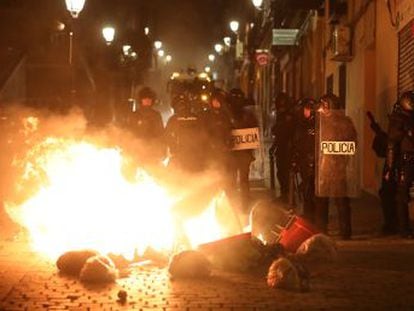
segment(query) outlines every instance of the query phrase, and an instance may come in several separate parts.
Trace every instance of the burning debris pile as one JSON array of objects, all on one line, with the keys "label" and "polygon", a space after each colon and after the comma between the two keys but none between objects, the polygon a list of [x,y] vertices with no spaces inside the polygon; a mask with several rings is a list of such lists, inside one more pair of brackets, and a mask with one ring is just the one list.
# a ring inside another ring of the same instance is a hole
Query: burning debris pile
[{"label": "burning debris pile", "polygon": [[[270,267],[268,282],[271,287],[299,288],[297,280],[301,280],[305,274],[298,264],[288,263],[287,252],[295,252],[298,247],[297,261],[309,263],[315,258],[327,260],[326,253],[333,260],[335,256],[334,246],[327,237],[316,236],[300,247],[296,238],[293,245],[290,241],[291,236],[285,234],[280,241],[271,240],[272,234],[270,225],[262,235],[255,225],[257,219],[274,221],[280,216],[274,213],[270,218],[265,209],[256,208],[251,230],[245,234],[239,220],[237,213],[223,191],[217,188],[217,175],[208,173],[195,176],[176,176],[160,164],[155,171],[145,170],[133,155],[141,149],[143,144],[115,127],[97,131],[88,129],[80,114],[58,117],[33,116],[29,113],[21,115],[15,121],[16,135],[4,142],[14,148],[8,162],[14,170],[10,174],[14,188],[4,194],[6,210],[10,217],[27,230],[35,250],[51,258],[58,258],[57,267],[62,273],[77,277],[83,282],[113,282],[129,268],[147,261],[169,266],[168,270],[172,278],[208,277],[216,268],[243,273]],[[294,286],[285,286],[285,277],[279,283],[277,275],[287,273],[286,279],[297,281]]]}]

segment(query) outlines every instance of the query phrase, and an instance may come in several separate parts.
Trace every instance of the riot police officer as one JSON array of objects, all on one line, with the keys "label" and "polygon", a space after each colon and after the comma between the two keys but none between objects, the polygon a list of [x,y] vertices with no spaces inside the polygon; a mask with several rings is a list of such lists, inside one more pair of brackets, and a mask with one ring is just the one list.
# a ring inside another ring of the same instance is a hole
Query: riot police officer
[{"label": "riot police officer", "polygon": [[302,182],[303,200],[303,213],[305,218],[316,225],[317,228],[326,234],[328,219],[328,210],[326,200],[321,198],[316,197],[315,192],[315,111],[317,104],[313,98],[305,98],[300,100],[295,108],[295,123],[296,123],[292,149],[293,158],[292,169],[297,169],[300,175]]},{"label": "riot police officer", "polygon": [[407,91],[402,94],[399,100],[398,105],[391,115],[388,132],[389,142],[387,150],[386,162],[385,179],[391,179],[393,167],[397,168],[396,177],[397,175],[397,190],[396,197],[398,224],[399,234],[404,238],[412,238],[413,236],[410,224],[409,211],[408,205],[410,200],[409,190],[414,181],[414,91]]},{"label": "riot police officer", "polygon": [[192,173],[200,172],[206,168],[206,157],[204,149],[207,144],[207,137],[203,118],[193,112],[191,108],[191,103],[186,92],[182,92],[174,96],[172,102],[172,106],[174,110],[174,114],[168,119],[165,131],[165,139],[169,150],[170,156],[169,167]]},{"label": "riot police officer", "polygon": [[[338,97],[331,93],[323,95],[319,100],[318,109],[318,117],[316,131],[317,143],[321,145],[315,148],[317,157],[316,162],[318,166],[316,169],[316,196],[323,198],[321,210],[325,212],[323,218],[327,223],[328,219],[328,213],[329,199],[332,199],[337,208],[338,214],[339,232],[342,239],[347,240],[351,238],[352,231],[351,224],[351,215],[350,196],[359,190],[355,187],[358,176],[354,168],[352,175],[350,172],[351,165],[356,162],[357,157],[352,152],[356,147],[357,134],[354,126],[352,120],[339,110],[340,105],[340,101]],[[322,142],[326,142],[334,144],[338,142],[345,146],[349,146],[349,150],[343,150],[337,153],[331,150],[325,153],[322,148]],[[356,179],[351,181],[351,176]],[[343,152],[349,151],[349,153]]]},{"label": "riot police officer", "polygon": [[163,142],[164,128],[161,115],[158,111],[153,108],[156,98],[155,92],[150,87],[144,87],[139,91],[137,100],[138,104],[138,108],[134,111],[130,111],[126,123],[128,129],[133,133],[135,137],[142,141],[145,148],[141,148],[140,155],[142,161],[152,163],[160,163],[166,154],[166,148]]},{"label": "riot police officer", "polygon": [[[386,161],[383,166],[383,172],[381,180],[381,186],[379,190],[379,195],[381,202],[381,207],[383,215],[383,224],[381,230],[381,235],[391,235],[397,233],[397,222],[396,203],[395,201],[397,185],[394,174],[386,179],[385,174],[388,170]],[[379,158],[385,158],[387,153],[388,140],[388,136],[387,134],[376,121],[372,114],[368,110],[367,115],[370,121],[370,126],[375,135],[372,145],[372,149]],[[394,173],[395,169],[392,169],[390,173]]]},{"label": "riot police officer", "polygon": [[[249,181],[250,169],[251,164],[254,160],[254,149],[245,149],[243,150],[233,150],[232,153],[232,165],[231,163],[233,184],[237,186],[237,180],[239,180],[239,186],[241,198],[241,208],[243,212],[248,212],[250,199],[250,185]],[[229,91],[228,97],[229,107],[231,115],[233,129],[253,128],[258,127],[258,121],[255,115],[246,108],[247,101],[242,90],[238,88],[234,88]]]},{"label": "riot police officer", "polygon": [[292,99],[285,93],[279,93],[275,100],[276,121],[272,128],[272,135],[274,140],[272,148],[274,151],[277,170],[277,177],[280,187],[281,199],[287,201],[289,190],[289,173],[294,127],[294,116],[292,108]]},{"label": "riot police officer", "polygon": [[210,100],[209,109],[207,109],[203,115],[208,138],[208,159],[211,164],[222,170],[227,170],[230,163],[230,155],[232,144],[232,137],[231,135],[232,125],[230,117],[226,108],[226,93],[220,89],[213,90]]}]

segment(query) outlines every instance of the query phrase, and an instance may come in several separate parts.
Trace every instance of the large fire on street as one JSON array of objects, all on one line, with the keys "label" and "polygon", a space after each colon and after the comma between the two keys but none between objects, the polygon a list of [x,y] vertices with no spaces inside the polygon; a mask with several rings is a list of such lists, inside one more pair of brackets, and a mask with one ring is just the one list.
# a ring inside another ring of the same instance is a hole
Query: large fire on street
[{"label": "large fire on street", "polygon": [[[28,230],[34,250],[54,259],[65,251],[81,249],[93,249],[102,253],[120,254],[131,260],[135,254],[141,254],[149,248],[159,251],[170,252],[176,247],[179,236],[185,236],[189,248],[193,248],[200,244],[222,238],[240,232],[228,201],[222,192],[215,193],[201,212],[189,218],[182,218],[173,211],[176,204],[192,189],[186,189],[186,193],[171,190],[166,183],[160,183],[141,167],[129,168],[129,172],[125,173],[125,159],[121,147],[104,147],[87,140],[70,137],[60,137],[46,136],[31,147],[18,162],[23,168],[15,186],[25,193],[24,199],[5,202],[6,209],[12,219]],[[216,216],[218,208],[226,220],[221,222]]]}]

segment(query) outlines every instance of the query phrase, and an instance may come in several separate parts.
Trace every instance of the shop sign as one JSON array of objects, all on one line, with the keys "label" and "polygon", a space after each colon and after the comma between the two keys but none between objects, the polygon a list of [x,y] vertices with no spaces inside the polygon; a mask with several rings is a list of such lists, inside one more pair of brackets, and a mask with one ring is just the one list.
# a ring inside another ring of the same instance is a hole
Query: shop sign
[{"label": "shop sign", "polygon": [[257,64],[261,66],[264,66],[269,64],[270,57],[269,55],[269,51],[267,50],[256,50],[256,52],[255,56]]}]

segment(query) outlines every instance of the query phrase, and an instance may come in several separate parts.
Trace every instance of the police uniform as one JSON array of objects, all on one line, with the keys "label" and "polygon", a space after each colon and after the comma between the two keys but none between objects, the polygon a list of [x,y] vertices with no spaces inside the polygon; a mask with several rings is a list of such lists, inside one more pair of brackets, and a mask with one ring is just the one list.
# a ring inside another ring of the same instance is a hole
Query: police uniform
[{"label": "police uniform", "polygon": [[[396,233],[397,229],[397,222],[396,203],[395,199],[396,195],[397,184],[394,176],[390,176],[390,178],[384,178],[387,171],[387,163],[384,163],[380,189],[379,190],[379,195],[381,202],[381,207],[383,215],[383,225],[380,233],[387,235]],[[386,157],[388,142],[389,141],[387,132],[383,130],[370,113],[367,113],[371,123],[370,125],[375,134],[375,136],[372,144],[372,148],[380,159]],[[395,170],[391,170],[392,173]]]},{"label": "police uniform", "polygon": [[414,92],[405,92],[401,97],[399,103],[399,109],[395,109],[391,115],[390,120],[388,133],[389,141],[386,160],[387,166],[385,175],[387,179],[391,178],[392,167],[396,167],[397,186],[396,197],[399,234],[403,237],[412,237],[412,232],[410,222],[408,205],[410,200],[409,190],[414,181]]},{"label": "police uniform", "polygon": [[[302,189],[304,202],[303,205],[303,209],[304,217],[315,225],[321,231],[326,233],[328,220],[328,208],[325,199],[319,198],[315,196],[315,118],[314,111],[316,103],[311,99],[303,99],[298,104],[296,111],[294,136],[292,145],[293,163],[293,169],[297,168],[302,180]],[[305,106],[309,107],[311,113],[308,118],[304,117],[304,108]]]},{"label": "police uniform", "polygon": [[[239,178],[239,186],[241,198],[242,209],[244,212],[248,212],[250,200],[250,185],[249,180],[250,170],[250,166],[254,159],[254,150],[250,149],[243,150],[233,150],[231,156],[232,162],[231,166],[232,170],[233,185],[237,185],[237,175]],[[234,129],[253,128],[258,127],[258,121],[255,115],[250,111],[246,109],[246,100],[243,93],[239,88],[230,90],[229,102],[232,115],[232,128]]]},{"label": "police uniform", "polygon": [[148,88],[143,88],[138,100],[139,102],[139,107],[135,112],[130,111],[127,118],[126,123],[127,128],[133,133],[135,137],[145,143],[145,148],[141,148],[137,156],[145,163],[150,164],[160,164],[162,160],[166,155],[166,147],[163,140],[164,132],[164,127],[161,115],[158,111],[152,108],[152,106],[142,106],[140,101],[144,98],[150,98],[151,100],[155,100],[155,94]]},{"label": "police uniform", "polygon": [[198,172],[205,169],[206,165],[206,159],[205,148],[207,144],[207,137],[205,129],[205,124],[202,117],[192,112],[187,98],[183,95],[178,95],[173,104],[174,109],[174,113],[169,119],[166,126],[165,134],[165,138],[170,154],[170,158],[169,167],[171,167],[189,172]]},{"label": "police uniform", "polygon": [[291,157],[293,135],[294,129],[294,115],[291,109],[290,99],[287,95],[282,93],[276,99],[275,106],[276,104],[276,121],[271,131],[274,138],[275,158],[277,170],[277,178],[280,186],[281,198],[287,200],[289,191],[289,173]]},{"label": "police uniform", "polygon": [[350,176],[357,178],[358,174],[354,171],[352,176],[349,171],[351,160],[356,160],[355,156],[349,156],[354,152],[356,147],[357,133],[355,128],[351,119],[343,114],[333,110],[339,107],[339,98],[333,94],[326,94],[319,99],[320,104],[318,118],[319,125],[316,133],[319,143],[316,162],[319,164],[316,170],[316,195],[321,198],[321,210],[325,211],[324,219],[328,222],[329,200],[331,199],[337,207],[339,228],[341,239],[350,239],[352,234],[351,217],[351,209],[349,195],[357,190],[355,184],[350,181]]}]

